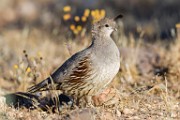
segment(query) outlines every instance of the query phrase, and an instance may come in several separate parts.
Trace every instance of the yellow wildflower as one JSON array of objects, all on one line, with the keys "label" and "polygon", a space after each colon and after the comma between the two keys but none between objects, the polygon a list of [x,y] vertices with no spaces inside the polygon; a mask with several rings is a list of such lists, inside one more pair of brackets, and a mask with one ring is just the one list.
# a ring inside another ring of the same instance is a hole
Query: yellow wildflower
[{"label": "yellow wildflower", "polygon": [[91,12],[91,16],[95,17],[95,11],[93,9]]},{"label": "yellow wildflower", "polygon": [[90,10],[89,9],[85,9],[84,14],[85,17],[88,17],[90,13]]},{"label": "yellow wildflower", "polygon": [[29,66],[26,70],[27,73],[31,72],[31,68]]},{"label": "yellow wildflower", "polygon": [[82,22],[86,22],[87,20],[88,19],[84,16],[82,16],[81,19]]},{"label": "yellow wildflower", "polygon": [[97,9],[95,9],[95,16],[98,16],[99,14],[99,10]]},{"label": "yellow wildflower", "polygon": [[78,31],[81,31],[82,30],[82,26],[78,25],[77,28]]},{"label": "yellow wildflower", "polygon": [[77,23],[80,19],[79,16],[75,16],[74,19]]},{"label": "yellow wildflower", "polygon": [[74,31],[73,29],[73,33],[76,35],[80,33],[79,32],[76,28]]},{"label": "yellow wildflower", "polygon": [[15,64],[14,67],[14,69],[18,69],[19,68],[17,64]]},{"label": "yellow wildflower", "polygon": [[70,19],[71,17],[71,15],[70,14],[67,14],[63,15],[63,18],[65,21]]},{"label": "yellow wildflower", "polygon": [[71,30],[75,30],[75,25],[71,24],[70,27]]},{"label": "yellow wildflower", "polygon": [[104,9],[103,8],[100,12],[101,19],[102,18],[104,18],[106,13]]},{"label": "yellow wildflower", "polygon": [[64,6],[63,11],[66,12],[70,12],[71,11],[71,7],[69,6]]},{"label": "yellow wildflower", "polygon": [[93,22],[96,22],[103,18],[104,18],[106,13],[104,9],[100,10],[96,9],[96,10],[91,11],[91,15],[93,19]]}]

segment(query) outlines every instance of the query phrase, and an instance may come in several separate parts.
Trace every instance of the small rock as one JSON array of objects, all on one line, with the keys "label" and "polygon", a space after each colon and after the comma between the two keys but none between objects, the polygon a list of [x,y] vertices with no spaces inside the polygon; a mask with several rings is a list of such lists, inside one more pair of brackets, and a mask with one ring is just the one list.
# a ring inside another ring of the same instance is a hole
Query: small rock
[{"label": "small rock", "polygon": [[177,113],[173,112],[172,112],[170,116],[173,118],[176,118],[177,117]]},{"label": "small rock", "polygon": [[2,106],[6,104],[6,98],[1,96],[0,97],[0,106]]},{"label": "small rock", "polygon": [[127,108],[124,108],[123,112],[124,114],[128,114],[131,115],[135,113],[135,110]]},{"label": "small rock", "polygon": [[95,113],[96,113],[95,110],[87,108],[79,110],[77,110],[73,111],[68,118],[65,119],[69,120],[90,120],[94,119]]},{"label": "small rock", "polygon": [[121,115],[121,113],[117,108],[116,113],[119,118]]}]

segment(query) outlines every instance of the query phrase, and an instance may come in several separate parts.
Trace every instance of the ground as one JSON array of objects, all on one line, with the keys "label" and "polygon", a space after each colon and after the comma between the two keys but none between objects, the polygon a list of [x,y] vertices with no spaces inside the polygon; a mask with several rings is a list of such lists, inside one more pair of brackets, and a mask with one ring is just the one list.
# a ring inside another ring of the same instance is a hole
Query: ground
[{"label": "ground", "polygon": [[87,47],[90,43],[91,38],[89,34],[84,37],[79,37],[70,39],[60,35],[54,38],[51,34],[38,29],[25,27],[24,29],[7,29],[2,32],[0,36],[0,88],[0,119],[11,120],[24,120],[22,119],[30,120],[36,118],[37,120],[48,119],[65,119],[69,120],[80,119],[95,120],[93,119],[106,120],[110,120],[115,119],[119,120],[130,119],[134,120],[143,119],[180,119],[180,68],[180,54],[179,56],[180,48],[180,38],[175,38],[174,40],[164,41],[159,40],[153,43],[144,42],[142,38],[136,39],[132,37],[128,38],[122,35],[117,39],[115,40],[121,53],[121,68],[112,82],[104,92],[98,96],[93,97],[95,107],[91,108],[80,108],[76,107],[73,109],[62,108],[60,113],[45,112],[39,109],[31,110],[24,108],[14,108],[5,104],[5,99],[3,95],[16,92],[26,92],[29,87],[38,82],[44,79],[48,76],[59,66],[74,53]]}]

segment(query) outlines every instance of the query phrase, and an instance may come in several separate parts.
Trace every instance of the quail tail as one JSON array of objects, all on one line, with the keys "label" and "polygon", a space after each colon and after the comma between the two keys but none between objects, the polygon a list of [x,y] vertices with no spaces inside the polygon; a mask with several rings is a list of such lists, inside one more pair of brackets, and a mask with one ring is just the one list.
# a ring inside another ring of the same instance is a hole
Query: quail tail
[{"label": "quail tail", "polygon": [[53,83],[52,85],[53,81],[49,78],[46,79],[39,83],[29,88],[28,91],[30,93],[34,93],[38,91],[41,91],[53,89],[52,88]]}]

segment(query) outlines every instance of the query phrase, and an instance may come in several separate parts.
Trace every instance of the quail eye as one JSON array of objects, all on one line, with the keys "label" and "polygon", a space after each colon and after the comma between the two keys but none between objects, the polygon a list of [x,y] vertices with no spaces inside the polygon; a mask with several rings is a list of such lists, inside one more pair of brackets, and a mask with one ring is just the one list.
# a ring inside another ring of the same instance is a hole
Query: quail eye
[{"label": "quail eye", "polygon": [[105,24],[105,27],[109,27],[109,25],[107,24]]}]

